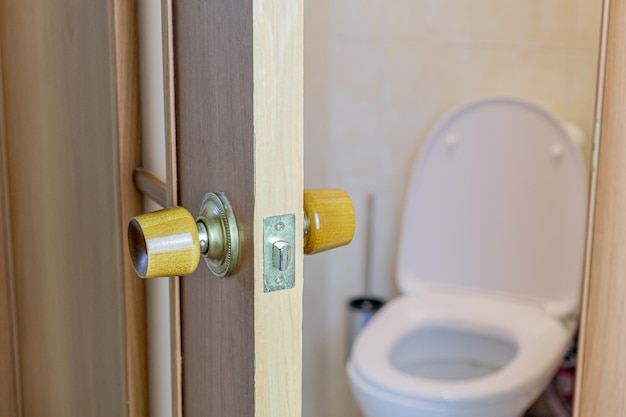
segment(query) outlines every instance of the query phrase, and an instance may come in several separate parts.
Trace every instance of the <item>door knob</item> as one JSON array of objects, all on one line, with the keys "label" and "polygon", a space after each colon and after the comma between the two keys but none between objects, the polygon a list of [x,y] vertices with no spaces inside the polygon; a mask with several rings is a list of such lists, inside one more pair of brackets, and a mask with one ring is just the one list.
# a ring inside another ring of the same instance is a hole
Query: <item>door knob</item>
[{"label": "door knob", "polygon": [[220,192],[210,192],[203,197],[199,215],[195,220],[184,207],[174,207],[136,216],[131,219],[128,226],[128,242],[131,259],[135,271],[140,277],[145,278],[189,275],[194,272],[198,265],[200,257],[204,258],[210,270],[217,276],[224,277],[233,273],[237,265],[239,253],[239,238],[237,225],[234,213],[226,196]]},{"label": "door knob", "polygon": [[[239,256],[239,237],[236,219],[230,203],[222,192],[212,192],[205,195],[201,204],[199,216],[195,219],[184,207],[174,207],[136,216],[131,219],[128,226],[128,243],[132,264],[138,276],[145,278],[189,275],[195,271],[202,256],[205,260],[208,266],[215,275],[223,277],[231,275],[236,269]],[[354,210],[350,198],[342,189],[307,189],[304,193],[304,254],[312,254],[348,244],[352,240],[356,226]],[[295,242],[275,242],[272,247],[279,266],[290,259]]]},{"label": "door knob", "polygon": [[349,195],[341,189],[304,189],[304,254],[313,254],[349,244],[354,236],[356,225],[354,209]]}]

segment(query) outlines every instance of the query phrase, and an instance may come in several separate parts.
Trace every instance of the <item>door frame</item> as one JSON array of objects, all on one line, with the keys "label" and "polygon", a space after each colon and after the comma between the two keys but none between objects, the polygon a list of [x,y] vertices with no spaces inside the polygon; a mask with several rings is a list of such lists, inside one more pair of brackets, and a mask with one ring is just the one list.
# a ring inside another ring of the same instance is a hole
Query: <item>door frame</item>
[{"label": "door frame", "polygon": [[592,180],[589,247],[588,252],[588,277],[583,305],[579,361],[577,369],[577,389],[575,417],[622,417],[626,411],[626,362],[623,358],[623,352],[626,345],[626,323],[623,319],[626,314],[626,282],[624,278],[626,271],[626,160],[626,124],[623,116],[626,112],[626,10],[625,2],[605,0],[603,18],[602,41],[599,71],[596,136],[594,146],[594,173]]},{"label": "door frame", "polygon": [[4,115],[4,101],[2,67],[2,58],[0,53],[0,376],[0,415],[19,416],[23,415],[21,400],[19,362],[19,350],[17,332],[15,297],[15,289],[13,269],[13,258],[11,230],[9,211],[10,207],[9,200],[7,154]]},{"label": "door frame", "polygon": [[145,283],[137,278],[132,266],[128,250],[126,226],[127,219],[143,212],[143,196],[133,184],[133,168],[141,165],[141,113],[139,95],[139,58],[137,0],[113,0],[113,32],[115,85],[118,155],[119,201],[121,236],[123,236],[122,255],[122,271],[126,346],[125,350],[128,412],[128,417],[149,417],[149,392],[148,375],[146,305]]}]

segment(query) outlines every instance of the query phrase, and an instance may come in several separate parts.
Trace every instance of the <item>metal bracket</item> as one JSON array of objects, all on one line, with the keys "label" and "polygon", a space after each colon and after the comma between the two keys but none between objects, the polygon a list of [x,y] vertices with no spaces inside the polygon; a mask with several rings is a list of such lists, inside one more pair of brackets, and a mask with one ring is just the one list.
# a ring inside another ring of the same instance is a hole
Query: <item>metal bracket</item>
[{"label": "metal bracket", "polygon": [[288,214],[277,216],[264,218],[264,245],[263,249],[264,269],[264,291],[265,293],[295,288],[295,259],[294,255],[295,247],[295,214]]}]

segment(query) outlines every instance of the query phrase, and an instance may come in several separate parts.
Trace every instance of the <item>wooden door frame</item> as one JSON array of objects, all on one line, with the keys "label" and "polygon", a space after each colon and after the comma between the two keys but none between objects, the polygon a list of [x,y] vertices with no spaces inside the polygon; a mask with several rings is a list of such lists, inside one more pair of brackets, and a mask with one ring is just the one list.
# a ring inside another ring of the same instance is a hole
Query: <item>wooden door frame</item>
[{"label": "wooden door frame", "polygon": [[589,256],[589,278],[584,302],[580,361],[578,367],[578,391],[576,413],[577,417],[622,417],[626,411],[626,361],[623,356],[626,343],[626,123],[626,27],[626,3],[615,0],[605,0],[603,36],[598,95],[598,140],[596,144],[597,160],[597,172],[594,178],[592,204],[594,208],[591,219],[593,223]]},{"label": "wooden door frame", "polygon": [[121,234],[124,240],[122,247],[122,266],[124,297],[126,350],[125,348],[128,413],[128,417],[149,417],[149,396],[147,346],[147,335],[145,286],[143,281],[138,279],[133,269],[128,250],[126,226],[126,220],[143,212],[143,196],[133,185],[133,169],[141,164],[141,119],[139,83],[138,18],[136,0],[113,0],[113,38],[115,64],[114,71],[115,76],[118,156],[118,173],[120,198],[119,202]]},{"label": "wooden door frame", "polygon": [[19,353],[15,307],[15,293],[13,267],[13,258],[11,242],[11,227],[9,213],[9,200],[7,156],[6,140],[4,122],[4,101],[1,50],[0,53],[0,376],[0,415],[19,416],[23,415],[21,400],[19,362]]}]

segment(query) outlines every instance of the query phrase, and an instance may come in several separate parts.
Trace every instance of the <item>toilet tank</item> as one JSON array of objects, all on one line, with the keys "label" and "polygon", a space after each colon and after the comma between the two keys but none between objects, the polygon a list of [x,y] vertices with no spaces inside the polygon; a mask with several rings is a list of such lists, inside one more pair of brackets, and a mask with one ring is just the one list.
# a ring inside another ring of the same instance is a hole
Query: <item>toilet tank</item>
[{"label": "toilet tank", "polygon": [[526,302],[541,304],[550,314],[564,317],[577,312],[582,281],[585,240],[588,180],[581,154],[561,121],[547,111],[534,104],[516,98],[489,98],[471,102],[452,112],[431,133],[414,165],[405,200],[398,259],[398,284],[404,293],[419,293],[427,291],[466,291],[513,298]]}]

